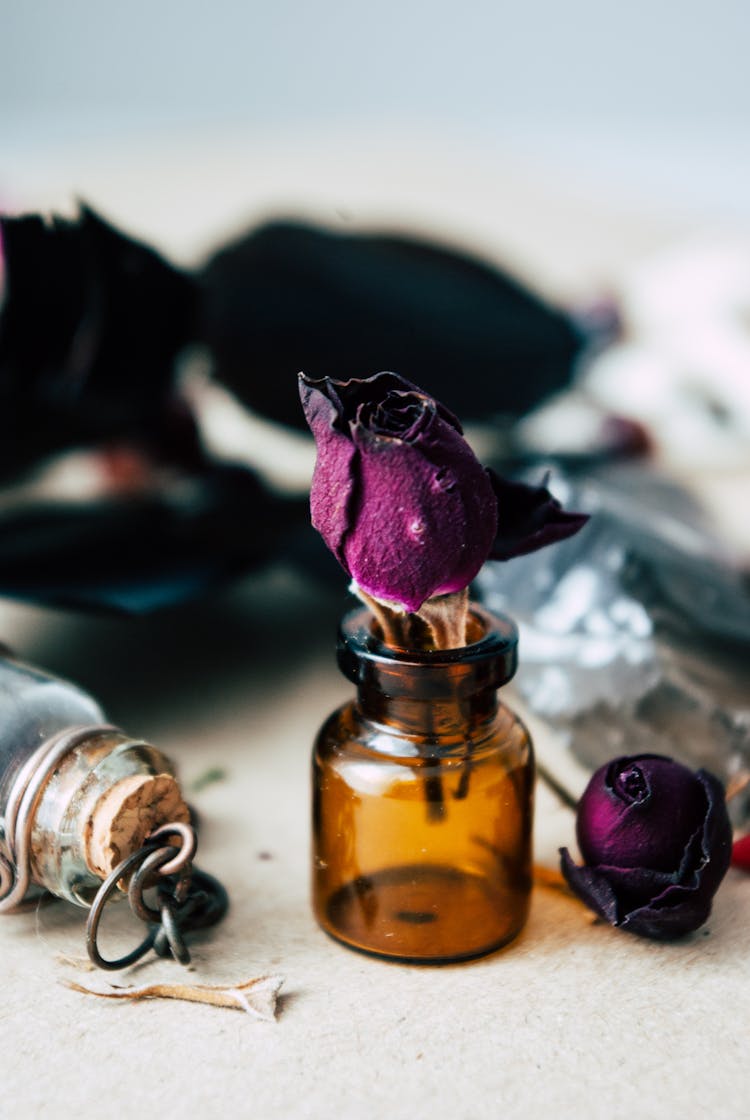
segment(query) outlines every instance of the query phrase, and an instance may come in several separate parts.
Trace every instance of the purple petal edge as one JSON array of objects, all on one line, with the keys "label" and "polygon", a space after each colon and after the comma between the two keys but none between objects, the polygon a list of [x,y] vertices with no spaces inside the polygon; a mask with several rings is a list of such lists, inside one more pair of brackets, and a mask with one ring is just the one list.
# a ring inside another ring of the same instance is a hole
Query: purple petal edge
[{"label": "purple petal edge", "polygon": [[533,552],[543,547],[568,538],[578,532],[589,521],[589,514],[565,511],[560,504],[544,486],[535,487],[519,482],[502,478],[490,469],[489,473],[498,504],[498,529],[489,558],[495,560],[507,560]]},{"label": "purple petal edge", "polygon": [[299,380],[300,398],[305,416],[316,443],[317,455],[310,493],[311,521],[344,569],[348,571],[343,551],[344,541],[348,530],[355,488],[354,467],[357,452],[349,437],[341,431],[338,422],[341,414],[336,400],[332,400],[316,382],[309,381],[300,373]]},{"label": "purple petal edge", "polygon": [[616,896],[609,882],[594,869],[575,864],[567,848],[560,848],[562,874],[573,892],[596,913],[613,926],[619,925],[618,910]]}]

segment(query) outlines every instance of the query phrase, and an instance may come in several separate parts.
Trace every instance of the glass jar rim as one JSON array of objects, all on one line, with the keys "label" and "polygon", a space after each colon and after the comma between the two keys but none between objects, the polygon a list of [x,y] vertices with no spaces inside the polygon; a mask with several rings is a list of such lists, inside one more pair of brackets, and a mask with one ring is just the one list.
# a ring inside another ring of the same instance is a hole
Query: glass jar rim
[{"label": "glass jar rim", "polygon": [[464,646],[447,649],[423,650],[408,650],[387,646],[377,633],[373,616],[367,608],[356,608],[345,615],[340,625],[338,651],[339,664],[344,675],[357,683],[361,678],[363,666],[367,665],[371,671],[392,673],[400,670],[421,673],[437,672],[448,667],[463,667],[468,674],[475,668],[493,666],[492,685],[498,687],[510,680],[516,671],[518,634],[516,625],[510,618],[492,613],[479,604],[471,603],[469,615],[482,627],[483,632],[477,640]]}]

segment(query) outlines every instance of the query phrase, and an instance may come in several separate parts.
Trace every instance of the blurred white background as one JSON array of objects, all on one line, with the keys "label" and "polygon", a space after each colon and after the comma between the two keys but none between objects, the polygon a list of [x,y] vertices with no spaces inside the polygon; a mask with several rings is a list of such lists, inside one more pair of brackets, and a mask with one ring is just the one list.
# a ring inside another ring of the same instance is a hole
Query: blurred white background
[{"label": "blurred white background", "polygon": [[35,187],[29,158],[40,152],[59,161],[96,140],[103,154],[132,140],[217,136],[217,130],[245,130],[257,153],[260,138],[336,136],[338,156],[346,164],[359,137],[395,132],[419,144],[480,152],[491,161],[510,157],[556,177],[567,188],[711,221],[750,219],[747,52],[750,35],[750,8],[740,0],[635,0],[624,6],[594,0],[454,3],[383,0],[378,4],[282,0],[269,4],[216,0],[211,6],[191,0],[133,0],[125,6],[86,0],[20,2],[4,1],[0,39],[0,191],[18,193]]}]

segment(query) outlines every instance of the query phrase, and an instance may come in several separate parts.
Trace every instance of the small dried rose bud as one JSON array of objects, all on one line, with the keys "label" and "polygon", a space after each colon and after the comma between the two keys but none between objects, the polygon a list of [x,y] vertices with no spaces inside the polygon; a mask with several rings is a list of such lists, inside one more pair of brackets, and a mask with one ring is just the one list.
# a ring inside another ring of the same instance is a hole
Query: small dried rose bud
[{"label": "small dried rose bud", "polygon": [[655,754],[617,758],[594,773],[578,805],[577,838],[586,865],[577,867],[566,849],[561,849],[561,869],[571,888],[595,911],[613,925],[643,936],[665,940],[676,938],[697,929],[709,916],[712,899],[730,864],[732,837],[723,788],[718,780],[703,769],[695,773],[679,763]]},{"label": "small dried rose bud", "polygon": [[382,372],[366,379],[342,382],[326,378],[312,380],[300,374],[300,393],[305,416],[317,443],[317,457],[310,498],[312,522],[347,573],[370,597],[415,613],[427,599],[465,589],[488,558],[509,559],[574,534],[586,521],[586,516],[566,513],[545,489],[501,480],[482,466],[463,437],[461,425],[448,409],[398,374]]}]

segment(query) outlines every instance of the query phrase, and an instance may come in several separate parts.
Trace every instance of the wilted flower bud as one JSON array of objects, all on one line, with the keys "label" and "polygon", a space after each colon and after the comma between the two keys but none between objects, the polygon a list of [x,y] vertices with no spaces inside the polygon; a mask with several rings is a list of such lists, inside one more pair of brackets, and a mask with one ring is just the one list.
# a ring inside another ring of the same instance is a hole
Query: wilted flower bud
[{"label": "wilted flower bud", "polygon": [[300,374],[300,393],[305,415],[316,441],[318,454],[311,489],[312,522],[341,564],[362,590],[376,599],[415,613],[428,598],[465,589],[488,558],[508,559],[575,533],[588,518],[564,512],[544,487],[535,488],[497,478],[481,465],[463,437],[460,421],[440,403],[395,373],[383,372],[366,379],[342,382],[326,378],[314,381]]},{"label": "wilted flower bud", "polygon": [[723,788],[717,779],[703,769],[694,773],[684,766],[660,755],[643,755],[617,758],[594,773],[578,806],[577,838],[586,865],[577,867],[566,849],[561,850],[562,871],[572,889],[601,916],[614,925],[640,935],[664,940],[676,938],[697,929],[709,916],[712,899],[729,866],[732,837]]}]

